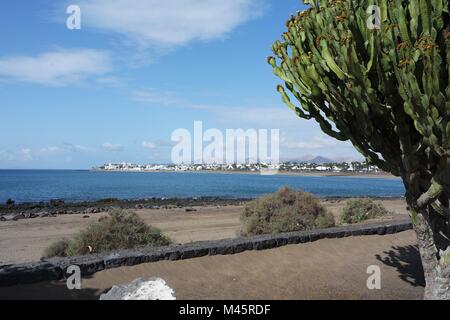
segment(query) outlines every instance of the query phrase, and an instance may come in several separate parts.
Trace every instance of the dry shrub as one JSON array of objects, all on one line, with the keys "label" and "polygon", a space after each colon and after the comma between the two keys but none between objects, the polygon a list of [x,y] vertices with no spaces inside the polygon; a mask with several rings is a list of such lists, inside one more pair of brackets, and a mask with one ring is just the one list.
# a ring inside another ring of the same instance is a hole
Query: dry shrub
[{"label": "dry shrub", "polygon": [[287,232],[326,228],[335,226],[335,222],[333,216],[320,204],[319,199],[308,193],[302,192],[297,192],[287,187],[285,187],[273,194],[266,195],[250,202],[246,205],[241,216],[241,235],[246,236],[266,234],[273,234]]},{"label": "dry shrub", "polygon": [[344,224],[350,224],[359,223],[367,220],[379,218],[387,215],[392,213],[380,204],[375,203],[374,200],[366,198],[368,199],[352,199],[348,200],[346,204],[341,213],[340,222]]},{"label": "dry shrub", "polygon": [[171,244],[171,240],[162,234],[160,230],[148,225],[135,213],[129,213],[119,210],[110,212],[109,216],[99,219],[99,221],[88,226],[86,230],[79,232],[74,238],[69,241],[60,241],[50,246],[45,252],[45,257],[62,256],[74,256],[128,249],[132,249],[142,247],[154,247],[165,246]]}]

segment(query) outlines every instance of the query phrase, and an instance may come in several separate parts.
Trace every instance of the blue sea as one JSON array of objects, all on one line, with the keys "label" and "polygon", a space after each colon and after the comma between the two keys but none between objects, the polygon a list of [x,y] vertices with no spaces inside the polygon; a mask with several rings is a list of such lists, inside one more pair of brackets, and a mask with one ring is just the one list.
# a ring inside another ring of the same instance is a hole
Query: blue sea
[{"label": "blue sea", "polygon": [[275,191],[284,186],[289,186],[295,189],[307,191],[321,197],[347,197],[360,196],[383,197],[403,197],[405,192],[402,182],[398,179],[358,178],[348,177],[308,177],[288,175],[264,176],[256,174],[190,173],[139,173],[51,170],[0,170],[0,202],[5,202],[9,197],[18,202],[31,202],[46,201],[57,199],[74,202],[109,198],[126,199],[165,198],[212,197],[235,198],[252,198]]}]

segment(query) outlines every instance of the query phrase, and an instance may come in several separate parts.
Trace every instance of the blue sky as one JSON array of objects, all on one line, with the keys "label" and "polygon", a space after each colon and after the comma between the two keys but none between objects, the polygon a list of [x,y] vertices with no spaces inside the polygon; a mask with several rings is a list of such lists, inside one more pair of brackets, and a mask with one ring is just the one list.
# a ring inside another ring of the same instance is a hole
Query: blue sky
[{"label": "blue sky", "polygon": [[[300,0],[76,0],[70,2],[43,0],[7,0],[2,2],[0,13],[0,88],[2,123],[0,127],[0,168],[89,168],[108,162],[165,163],[170,161],[171,148],[170,139],[172,131],[179,128],[193,129],[194,120],[202,120],[205,128],[281,129],[281,159],[298,159],[319,155],[341,159],[360,159],[349,143],[341,143],[324,136],[314,122],[298,119],[281,101],[275,88],[279,81],[272,73],[266,62],[272,44],[285,29],[285,22],[291,13],[304,8]],[[66,25],[66,9],[69,4],[77,4],[81,9],[81,30],[67,30]]]}]

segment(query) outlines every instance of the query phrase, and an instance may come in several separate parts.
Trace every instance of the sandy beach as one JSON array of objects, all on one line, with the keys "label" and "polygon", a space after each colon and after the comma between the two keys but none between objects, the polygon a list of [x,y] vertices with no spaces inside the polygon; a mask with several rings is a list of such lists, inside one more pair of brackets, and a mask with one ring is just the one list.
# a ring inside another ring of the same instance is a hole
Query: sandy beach
[{"label": "sandy beach", "polygon": [[[29,219],[14,221],[0,222],[0,264],[35,261],[40,259],[45,248],[55,241],[70,237],[107,213],[98,213],[87,215],[60,215],[52,217]],[[149,224],[159,228],[173,239],[175,243],[186,243],[207,240],[217,240],[237,237],[240,223],[239,218],[243,206],[206,206],[204,207],[195,207],[193,212],[186,212],[186,208],[147,210],[134,210]],[[407,217],[406,205],[403,199],[384,199],[379,201],[388,209],[397,213],[394,218]],[[334,200],[323,200],[323,204],[337,217],[345,202],[344,198]]]},{"label": "sandy beach", "polygon": [[[103,271],[82,280],[82,290],[68,291],[64,282],[51,282],[0,288],[0,299],[98,299],[101,293],[117,284],[127,284],[137,278],[161,277],[173,288],[178,299],[218,299],[222,300],[257,299],[275,299],[279,300],[296,299],[302,300],[315,299],[414,299],[418,300],[423,298],[424,284],[419,256],[415,244],[415,234],[411,230],[399,234],[384,236],[371,236],[336,239],[327,239],[301,245],[293,245],[266,251],[252,251],[230,256],[212,256],[180,261],[164,261]],[[382,283],[381,290],[368,290],[366,285],[368,276],[367,268],[372,265],[380,266]]]},{"label": "sandy beach", "polygon": [[[300,245],[292,245],[266,251],[251,251],[229,256],[211,256],[179,261],[163,261],[102,271],[82,280],[82,290],[68,291],[64,281],[49,282],[0,288],[0,299],[96,299],[114,285],[126,284],[138,278],[162,277],[175,291],[177,299],[216,299],[223,300],[256,299],[301,299],[422,299],[424,290],[423,273],[413,230],[392,235],[355,237],[339,239],[327,239]],[[1,264],[38,260],[45,248],[54,241],[69,237],[107,213],[87,215],[64,215],[53,217],[4,222],[0,223],[0,256]],[[196,210],[187,212],[185,208],[149,210],[135,210],[146,222],[159,228],[177,243],[205,240],[216,240],[236,237],[239,229],[239,217],[243,206],[205,206],[192,208]],[[382,220],[407,218],[404,199],[384,199],[376,200],[395,213]],[[380,266],[382,274],[382,290],[368,290],[366,284],[368,276],[367,268],[372,265]],[[344,199],[322,200],[324,204],[336,218],[345,203]]]}]

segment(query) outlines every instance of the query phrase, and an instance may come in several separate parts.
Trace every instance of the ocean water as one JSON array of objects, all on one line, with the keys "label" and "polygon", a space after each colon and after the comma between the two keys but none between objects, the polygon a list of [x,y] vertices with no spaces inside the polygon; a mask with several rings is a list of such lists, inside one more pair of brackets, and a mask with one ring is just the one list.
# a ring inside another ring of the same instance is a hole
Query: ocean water
[{"label": "ocean water", "polygon": [[254,174],[177,173],[137,173],[49,170],[0,170],[0,202],[5,202],[9,197],[18,202],[27,202],[48,201],[54,199],[59,199],[67,201],[75,201],[96,200],[108,198],[129,199],[141,199],[154,197],[161,198],[214,197],[237,198],[252,198],[275,191],[283,186],[289,186],[297,190],[304,190],[321,197],[344,197],[361,196],[384,197],[402,197],[405,191],[401,180],[392,179],[338,177],[307,177],[287,175],[265,176]]}]

